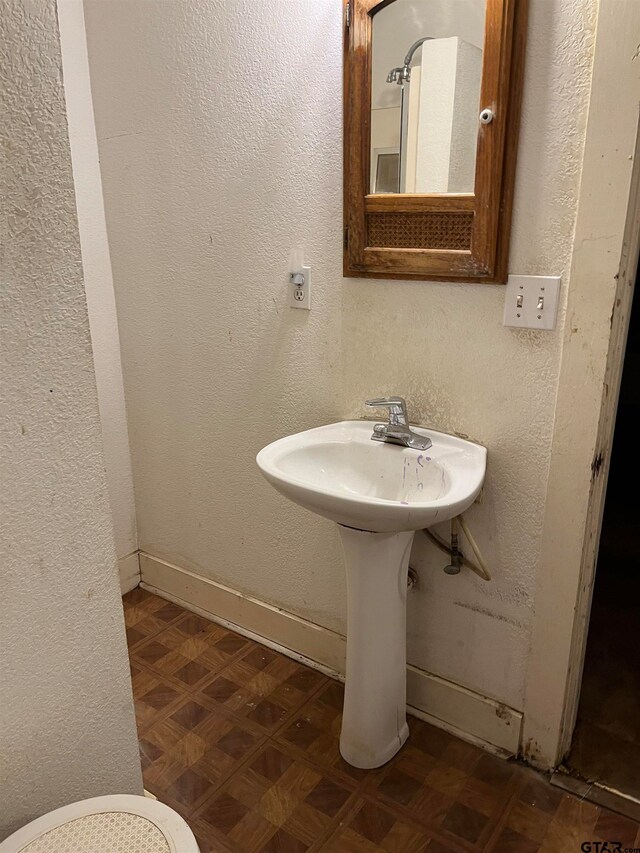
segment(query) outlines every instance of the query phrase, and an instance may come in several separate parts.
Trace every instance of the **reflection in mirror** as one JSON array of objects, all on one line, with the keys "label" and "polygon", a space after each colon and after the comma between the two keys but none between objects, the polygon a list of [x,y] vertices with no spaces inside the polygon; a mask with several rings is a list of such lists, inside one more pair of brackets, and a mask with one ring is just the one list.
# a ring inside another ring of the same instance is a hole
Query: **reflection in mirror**
[{"label": "reflection in mirror", "polygon": [[371,193],[473,193],[474,186],[485,11],[485,0],[392,0],[373,15],[371,123]]}]

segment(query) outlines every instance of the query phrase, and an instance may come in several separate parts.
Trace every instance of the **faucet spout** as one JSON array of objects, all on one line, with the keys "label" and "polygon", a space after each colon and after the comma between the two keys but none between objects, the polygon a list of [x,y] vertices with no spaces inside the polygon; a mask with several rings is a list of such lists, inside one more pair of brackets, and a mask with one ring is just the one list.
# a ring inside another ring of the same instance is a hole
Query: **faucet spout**
[{"label": "faucet spout", "polygon": [[375,424],[371,438],[372,440],[396,444],[418,450],[427,450],[432,444],[430,439],[417,433],[410,428],[405,398],[398,397],[380,398],[366,401],[365,405],[370,408],[387,408],[389,412],[388,424],[381,423]]}]

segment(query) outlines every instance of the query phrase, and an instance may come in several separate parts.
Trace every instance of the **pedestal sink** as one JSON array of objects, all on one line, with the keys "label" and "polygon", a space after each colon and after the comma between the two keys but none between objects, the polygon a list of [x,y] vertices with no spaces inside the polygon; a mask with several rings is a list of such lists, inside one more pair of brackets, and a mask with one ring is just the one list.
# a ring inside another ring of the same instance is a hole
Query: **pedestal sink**
[{"label": "pedestal sink", "polygon": [[430,438],[433,445],[425,452],[371,440],[373,424],[367,421],[346,421],[312,429],[277,440],[258,452],[257,463],[265,477],[280,493],[301,506],[337,523],[345,556],[348,600],[346,681],[340,748],[343,758],[357,768],[375,768],[385,763],[399,750],[409,736],[406,720],[406,600],[408,564],[414,532],[459,515],[471,505],[482,487],[486,464],[486,448],[458,437],[413,427],[414,432]]}]

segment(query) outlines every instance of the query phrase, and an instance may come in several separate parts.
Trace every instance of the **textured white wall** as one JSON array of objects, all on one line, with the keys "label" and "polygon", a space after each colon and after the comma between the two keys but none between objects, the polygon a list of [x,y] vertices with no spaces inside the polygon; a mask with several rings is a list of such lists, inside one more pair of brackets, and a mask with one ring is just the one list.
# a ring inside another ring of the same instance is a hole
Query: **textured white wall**
[{"label": "textured white wall", "polygon": [[[341,21],[339,3],[304,0],[292,15],[290,2],[98,2],[85,4],[93,93],[124,365],[141,548],[337,628],[343,623],[344,573],[337,537],[330,525],[279,498],[257,472],[255,453],[267,442],[290,431],[337,419],[343,413],[340,348],[341,300]],[[314,275],[314,309],[309,313],[286,307],[289,251],[303,244]]]},{"label": "textured white wall", "polygon": [[109,792],[141,792],[141,784],[132,702],[100,432],[61,77],[59,41],[53,0],[7,0],[0,16],[0,91],[2,95],[2,149],[9,154],[2,170],[3,231],[2,286],[0,294],[0,384],[2,388],[0,504],[2,556],[2,614],[0,630],[2,700],[0,704],[0,838],[42,812],[80,798]]},{"label": "textured white wall", "polygon": [[[336,533],[332,525],[289,504],[260,480],[253,454],[274,437],[334,419],[365,414],[360,401],[391,391],[405,394],[415,421],[468,434],[489,447],[489,470],[483,503],[468,514],[496,578],[488,586],[466,573],[453,578],[441,574],[442,556],[418,541],[413,554],[422,582],[411,598],[409,622],[410,662],[521,709],[545,496],[563,320],[555,333],[518,332],[502,327],[503,287],[345,279],[341,278],[341,7],[338,0],[300,0],[293,15],[289,1],[205,0],[158,3],[86,1],[89,53],[129,408],[141,548],[333,628],[344,630],[344,577]],[[566,274],[571,253],[591,63],[595,0],[532,0],[511,265],[513,273]],[[314,307],[309,315],[285,307],[289,250],[302,243],[314,271]]]},{"label": "textured white wall", "polygon": [[64,79],[64,88],[84,277],[101,422],[104,454],[117,557],[122,559],[138,549],[132,467],[127,424],[119,335],[103,200],[93,108],[91,94],[82,0],[57,0]]}]

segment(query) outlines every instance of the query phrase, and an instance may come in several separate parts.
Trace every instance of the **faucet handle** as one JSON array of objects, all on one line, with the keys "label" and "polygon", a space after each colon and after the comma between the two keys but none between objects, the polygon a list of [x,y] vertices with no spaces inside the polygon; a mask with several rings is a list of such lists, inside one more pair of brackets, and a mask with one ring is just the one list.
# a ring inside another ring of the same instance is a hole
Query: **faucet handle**
[{"label": "faucet handle", "polygon": [[397,396],[393,397],[372,399],[365,401],[365,405],[369,408],[389,408],[389,423],[396,424],[408,425],[408,416],[406,402],[404,398]]}]

